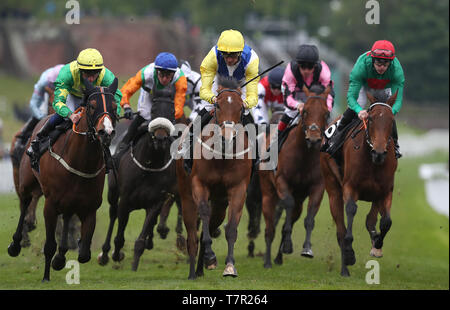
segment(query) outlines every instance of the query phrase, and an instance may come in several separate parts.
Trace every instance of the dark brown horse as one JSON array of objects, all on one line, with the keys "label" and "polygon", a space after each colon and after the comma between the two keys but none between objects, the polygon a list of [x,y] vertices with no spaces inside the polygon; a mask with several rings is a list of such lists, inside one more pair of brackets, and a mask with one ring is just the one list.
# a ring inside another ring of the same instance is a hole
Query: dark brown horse
[{"label": "dark brown horse", "polygon": [[[105,174],[104,153],[109,146],[113,135],[116,118],[116,104],[113,99],[118,83],[116,78],[110,88],[100,87],[94,87],[89,82],[85,81],[86,88],[85,95],[86,101],[82,103],[81,111],[82,115],[78,124],[61,136],[54,144],[40,159],[40,172],[31,169],[29,156],[24,156],[20,164],[18,193],[20,201],[21,212],[17,229],[13,237],[13,241],[8,248],[9,255],[14,257],[20,253],[21,248],[20,244],[25,216],[32,197],[42,190],[45,197],[44,215],[46,230],[46,239],[44,248],[45,260],[45,267],[43,281],[50,281],[50,263],[56,271],[65,267],[65,255],[67,251],[68,223],[74,213],[81,219],[81,236],[78,261],[83,264],[91,259],[90,247],[96,221],[96,210],[101,206]],[[59,245],[59,252],[53,259],[57,246],[55,238],[55,232],[58,214],[63,214],[64,224],[62,241]],[[32,136],[33,138],[47,119],[43,119],[36,127]]]},{"label": "dark brown horse", "polygon": [[[182,204],[183,218],[187,232],[187,245],[190,265],[189,280],[203,275],[204,265],[208,270],[217,267],[217,259],[211,247],[212,243],[211,236],[223,221],[228,207],[228,222],[225,228],[225,234],[228,245],[228,254],[225,261],[226,266],[223,275],[237,277],[237,272],[235,267],[234,252],[234,244],[237,238],[237,229],[240,219],[251,174],[252,162],[248,146],[249,140],[244,130],[236,131],[237,125],[242,122],[244,110],[240,89],[235,80],[220,80],[214,115],[209,125],[205,127],[201,137],[195,138],[193,167],[190,176],[185,173],[183,159],[179,159],[176,164],[178,183]],[[198,216],[202,223],[202,229],[198,262],[196,271],[195,266],[198,247],[197,226]],[[212,140],[225,147],[212,148],[207,142]],[[212,137],[207,133],[208,127],[216,130]]]},{"label": "dark brown horse", "polygon": [[[28,211],[26,216],[24,220],[22,246],[27,248],[30,244],[29,234],[27,233],[33,231],[36,227],[36,209],[40,196],[42,196],[42,192],[36,191],[28,207]],[[10,151],[10,155],[13,168],[13,177],[16,193],[20,192],[19,191],[19,169],[21,160],[24,153],[25,147],[28,143],[28,142],[23,146],[19,146],[20,150],[16,149],[18,136],[22,133],[26,125],[25,125],[15,134],[11,143]],[[52,104],[54,97],[54,90],[49,87],[45,87],[45,91],[48,95],[47,107],[48,111],[48,115],[53,114],[54,110]]]},{"label": "dark brown horse", "polygon": [[[372,244],[370,255],[381,258],[383,241],[392,224],[390,212],[394,182],[394,177],[397,166],[391,134],[394,118],[392,111],[392,106],[396,99],[397,92],[385,103],[378,102],[371,94],[367,94],[371,104],[368,110],[369,114],[368,121],[357,125],[356,130],[349,132],[342,148],[342,161],[338,167],[336,160],[326,153],[321,153],[320,163],[325,182],[325,186],[329,197],[331,213],[336,224],[338,243],[341,249],[341,276],[350,276],[347,266],[355,264],[356,260],[352,244],[353,240],[352,229],[353,220],[357,210],[356,202],[360,200],[373,202],[366,219],[366,227],[369,232]],[[380,233],[376,232],[377,215],[381,214],[380,225]],[[344,221],[344,204],[347,218],[347,228]]]},{"label": "dark brown horse", "polygon": [[[248,187],[246,201],[245,205],[248,212],[249,219],[248,224],[248,231],[247,236],[249,240],[248,249],[248,257],[254,257],[255,242],[254,241],[260,233],[260,226],[262,211],[262,196],[259,177],[258,169],[254,169],[252,174],[250,183]],[[280,120],[284,113],[284,110],[273,110],[271,115],[270,124],[277,124]],[[258,136],[261,135],[261,139],[258,139],[259,143],[265,143],[264,131],[260,130]],[[278,208],[277,211],[276,221],[278,220],[281,214],[280,209],[282,208]],[[268,129],[271,127],[266,127],[266,134],[268,134]]]},{"label": "dark brown horse", "polygon": [[325,91],[311,87],[310,91],[305,86],[303,90],[307,97],[298,125],[290,131],[285,143],[278,156],[278,166],[276,172],[259,170],[262,195],[262,207],[266,225],[265,235],[266,245],[266,251],[264,259],[264,267],[269,269],[272,265],[271,260],[271,246],[275,233],[275,212],[278,201],[286,211],[286,218],[283,226],[280,247],[275,263],[282,264],[282,253],[290,254],[294,251],[291,238],[292,227],[301,215],[304,200],[309,197],[307,215],[304,221],[306,236],[303,246],[302,256],[313,257],[310,238],[314,225],[314,218],[320,206],[324,191],[324,185],[319,166],[319,150],[329,114],[326,102],[330,87],[327,87]]},{"label": "dark brown horse", "polygon": [[114,240],[115,248],[111,258],[117,262],[123,260],[125,254],[121,251],[125,241],[124,235],[131,210],[146,209],[146,216],[142,230],[135,242],[132,270],[137,271],[140,258],[145,249],[153,249],[153,230],[163,205],[175,201],[180,202],[176,182],[175,164],[170,153],[170,146],[172,141],[171,134],[175,132],[174,121],[174,106],[172,98],[164,98],[153,99],[151,114],[153,120],[143,126],[144,132],[137,135],[128,151],[121,157],[116,178],[110,173],[108,180],[109,187],[108,194],[108,200],[110,204],[110,222],[105,242],[102,247],[102,251],[97,258],[100,265],[106,265],[109,259],[108,254],[111,247],[110,242],[115,220],[118,219],[118,225],[117,234]]}]

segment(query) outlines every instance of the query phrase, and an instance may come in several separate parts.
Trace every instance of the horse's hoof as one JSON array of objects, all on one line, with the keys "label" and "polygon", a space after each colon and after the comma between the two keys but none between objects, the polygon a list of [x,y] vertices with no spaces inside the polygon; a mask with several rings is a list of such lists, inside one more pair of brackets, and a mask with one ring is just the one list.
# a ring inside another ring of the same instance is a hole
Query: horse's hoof
[{"label": "horse's hoof", "polygon": [[220,228],[217,228],[216,230],[211,233],[211,237],[214,238],[218,238],[220,236],[221,232]]},{"label": "horse's hoof", "polygon": [[214,270],[217,266],[217,260],[215,255],[211,256],[213,257],[207,258],[205,256],[204,260],[205,264],[204,264],[206,269],[209,270]]},{"label": "horse's hoof", "polygon": [[293,248],[292,241],[290,240],[285,240],[284,242],[283,240],[282,253],[287,254],[291,254],[293,252]]},{"label": "horse's hoof", "polygon": [[308,248],[304,248],[301,253],[301,256],[309,258],[313,258],[314,257],[313,252],[310,248],[306,249]]},{"label": "horse's hoof", "polygon": [[109,260],[109,259],[108,255],[103,253],[102,251],[98,256],[97,259],[99,265],[104,266],[108,264]]},{"label": "horse's hoof", "polygon": [[341,276],[344,277],[350,277],[350,274],[347,268],[343,268],[341,271]]},{"label": "horse's hoof", "polygon": [[264,263],[264,268],[268,269],[272,268],[272,266],[271,262],[267,262],[269,263]]},{"label": "horse's hoof", "polygon": [[167,226],[159,226],[157,227],[157,231],[159,234],[161,239],[166,239],[168,234],[170,230]]},{"label": "horse's hoof", "polygon": [[57,271],[61,270],[65,267],[66,263],[66,258],[63,256],[58,254],[53,258],[52,263],[52,265],[53,269]]},{"label": "horse's hoof", "polygon": [[372,248],[370,252],[370,256],[374,257],[379,258],[383,257],[382,249],[380,249]]},{"label": "horse's hoof", "polygon": [[124,258],[125,256],[126,255],[122,252],[117,253],[119,254],[113,253],[112,257],[113,261],[117,262],[121,262]]},{"label": "horse's hoof", "polygon": [[248,257],[249,257],[253,258],[254,256],[254,250],[255,246],[254,241],[250,241],[248,247]]},{"label": "horse's hoof", "polygon": [[344,264],[348,266],[349,265],[354,265],[356,263],[356,259],[355,254],[353,249],[348,249],[350,250],[346,250],[344,254]]},{"label": "horse's hoof", "polygon": [[91,258],[91,256],[90,251],[88,254],[84,255],[79,255],[78,258],[78,262],[82,263],[83,264],[89,262]]},{"label": "horse's hoof", "polygon": [[17,257],[19,254],[21,250],[21,245],[13,242],[8,246],[8,254],[12,257]]},{"label": "horse's hoof", "polygon": [[42,279],[41,283],[46,283],[50,282],[50,279],[45,278],[43,279]]},{"label": "horse's hoof", "polygon": [[283,263],[283,258],[281,253],[279,253],[274,260],[274,263],[278,265],[282,265]]},{"label": "horse's hoof", "polygon": [[[149,250],[153,249],[154,246],[152,238],[147,238],[145,241],[145,249]],[[164,238],[160,237],[163,239],[166,239]]]},{"label": "horse's hoof", "polygon": [[224,277],[229,276],[234,277],[238,277],[236,269],[232,263],[228,263],[225,268],[223,274]]}]

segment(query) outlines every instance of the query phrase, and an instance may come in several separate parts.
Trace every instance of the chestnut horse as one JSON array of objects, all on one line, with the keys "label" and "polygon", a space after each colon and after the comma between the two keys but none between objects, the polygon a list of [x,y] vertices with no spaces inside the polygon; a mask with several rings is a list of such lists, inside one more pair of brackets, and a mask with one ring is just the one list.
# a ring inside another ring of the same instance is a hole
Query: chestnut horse
[{"label": "chestnut horse", "polygon": [[304,221],[306,236],[301,255],[312,258],[313,254],[311,248],[311,234],[314,227],[314,218],[319,208],[324,192],[324,185],[319,166],[319,150],[329,114],[326,102],[330,89],[329,85],[324,92],[322,87],[313,86],[309,90],[303,86],[303,91],[307,97],[298,125],[289,132],[283,147],[280,151],[278,157],[278,166],[276,172],[268,170],[259,170],[262,195],[262,207],[266,225],[265,233],[266,251],[264,258],[264,268],[271,268],[271,245],[275,236],[276,208],[279,201],[286,212],[286,218],[283,226],[280,247],[275,263],[282,264],[282,253],[290,254],[294,251],[291,238],[292,228],[301,215],[304,200],[309,197],[307,215]]},{"label": "chestnut horse", "polygon": [[[114,128],[117,117],[114,97],[118,84],[117,78],[110,87],[95,87],[86,80],[85,100],[81,105],[81,117],[79,123],[61,136],[48,151],[44,153],[40,159],[40,172],[31,169],[29,156],[23,156],[19,171],[19,194],[21,212],[17,229],[13,237],[13,241],[8,248],[9,255],[15,257],[20,253],[23,226],[29,203],[34,195],[42,190],[45,197],[44,214],[46,230],[46,239],[44,248],[45,260],[45,267],[43,281],[50,281],[50,262],[55,270],[62,270],[65,266],[65,255],[67,251],[68,223],[73,214],[77,215],[81,221],[81,236],[78,259],[79,263],[86,263],[91,259],[90,247],[96,221],[96,210],[101,206],[105,174],[104,153],[108,147],[115,132]],[[55,232],[58,214],[63,214],[63,236],[59,248],[59,252],[52,261],[57,245],[55,238]],[[38,124],[33,133],[33,139],[48,117]]]},{"label": "chestnut horse", "polygon": [[[228,207],[228,222],[225,227],[225,234],[228,245],[228,253],[225,261],[226,267],[222,276],[237,276],[234,257],[234,247],[237,237],[237,228],[240,220],[252,169],[252,161],[248,151],[249,140],[245,132],[236,130],[236,124],[242,123],[244,108],[241,96],[241,90],[235,80],[224,80],[220,79],[216,104],[213,118],[203,131],[202,137],[195,138],[193,167],[189,176],[184,169],[184,159],[178,159],[176,165],[179,190],[182,202],[183,219],[187,232],[187,248],[190,262],[189,279],[194,279],[198,276],[203,276],[204,266],[208,269],[214,269],[217,265],[216,256],[211,247],[212,241],[211,236],[223,221]],[[222,144],[229,145],[220,152],[216,148],[212,149],[205,141],[214,140],[217,136],[221,138]],[[198,248],[197,225],[198,216],[202,223],[202,228],[197,269],[195,270],[196,257]],[[217,130],[218,134],[210,135],[204,134],[211,125]],[[230,148],[244,151],[237,153],[233,151],[224,151]]]},{"label": "chestnut horse", "polygon": [[[369,116],[366,124],[365,120],[357,131],[348,133],[342,148],[342,161],[338,167],[336,160],[327,153],[321,153],[320,163],[325,182],[325,186],[329,197],[331,214],[336,224],[337,238],[341,251],[341,276],[350,276],[347,266],[355,264],[356,260],[352,244],[353,240],[352,229],[353,220],[357,210],[356,202],[360,200],[372,202],[372,206],[366,218],[366,226],[372,242],[371,256],[381,257],[383,241],[392,224],[390,213],[394,183],[394,177],[397,166],[391,135],[394,118],[392,111],[392,106],[396,99],[397,93],[388,99],[386,103],[379,102],[369,92],[367,95],[371,104],[368,110]],[[377,214],[381,214],[380,225],[380,233],[376,232]],[[347,220],[347,228],[344,221],[344,203]]]}]

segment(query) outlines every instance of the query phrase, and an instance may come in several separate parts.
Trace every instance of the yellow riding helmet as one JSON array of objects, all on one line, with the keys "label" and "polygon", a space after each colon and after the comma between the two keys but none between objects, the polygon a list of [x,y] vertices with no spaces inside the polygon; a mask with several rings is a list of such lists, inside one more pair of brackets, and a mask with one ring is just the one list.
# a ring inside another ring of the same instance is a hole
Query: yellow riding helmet
[{"label": "yellow riding helmet", "polygon": [[77,61],[78,67],[79,69],[88,70],[96,70],[103,69],[104,67],[103,62],[103,58],[99,51],[95,49],[91,48],[89,48],[81,51],[78,56]]},{"label": "yellow riding helmet", "polygon": [[234,52],[242,52],[244,48],[244,39],[242,35],[239,31],[230,29],[231,30],[226,30],[222,32],[218,40],[217,45],[217,49],[220,51],[229,53]]}]

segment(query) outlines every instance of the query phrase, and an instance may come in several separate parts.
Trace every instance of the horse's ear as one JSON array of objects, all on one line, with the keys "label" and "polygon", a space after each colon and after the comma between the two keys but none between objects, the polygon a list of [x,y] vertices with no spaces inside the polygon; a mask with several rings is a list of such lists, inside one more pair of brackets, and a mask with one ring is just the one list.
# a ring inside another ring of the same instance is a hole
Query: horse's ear
[{"label": "horse's ear", "polygon": [[331,92],[332,83],[330,80],[330,82],[325,89],[323,93],[322,92],[323,97],[327,98],[329,93]]},{"label": "horse's ear", "polygon": [[309,89],[304,85],[303,86],[302,91],[305,93],[306,97],[309,97],[310,95]]},{"label": "horse's ear", "polygon": [[116,91],[118,87],[118,78],[116,77],[112,83],[108,88],[108,91],[113,94],[115,94]]},{"label": "horse's ear", "polygon": [[370,92],[366,92],[367,97],[369,100],[371,104],[376,102],[377,100]]},{"label": "horse's ear", "polygon": [[392,107],[396,100],[398,94],[398,90],[394,93],[395,94],[390,97],[389,98],[386,103]]}]

